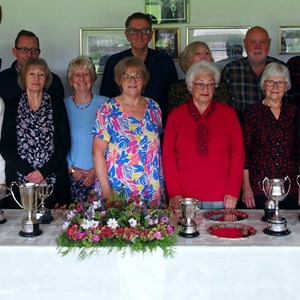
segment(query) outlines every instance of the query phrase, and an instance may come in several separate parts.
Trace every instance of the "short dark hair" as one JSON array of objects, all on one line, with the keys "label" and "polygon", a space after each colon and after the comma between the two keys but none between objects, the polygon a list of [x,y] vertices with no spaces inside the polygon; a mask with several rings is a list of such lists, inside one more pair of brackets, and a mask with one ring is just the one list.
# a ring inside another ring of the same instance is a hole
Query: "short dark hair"
[{"label": "short dark hair", "polygon": [[20,31],[17,36],[15,40],[15,47],[19,46],[18,45],[19,39],[24,36],[31,37],[35,37],[37,40],[38,46],[39,48],[39,40],[38,38],[33,32],[29,31],[23,29],[23,30]]},{"label": "short dark hair", "polygon": [[142,19],[146,20],[149,24],[150,29],[152,29],[152,22],[151,18],[149,14],[145,14],[140,12],[136,12],[134,13],[128,17],[125,23],[126,30],[128,27],[130,22],[134,19]]}]

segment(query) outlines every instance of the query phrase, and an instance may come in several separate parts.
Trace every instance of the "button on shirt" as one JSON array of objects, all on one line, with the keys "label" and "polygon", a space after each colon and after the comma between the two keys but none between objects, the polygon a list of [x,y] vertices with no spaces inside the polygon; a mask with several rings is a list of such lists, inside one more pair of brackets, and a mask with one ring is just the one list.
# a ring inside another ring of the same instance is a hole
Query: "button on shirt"
[{"label": "button on shirt", "polygon": [[291,179],[292,186],[289,194],[296,194],[298,189],[296,182],[296,178],[298,173],[299,157],[297,148],[296,129],[296,107],[292,104],[283,103],[280,115],[277,120],[268,106],[259,103],[251,106],[246,110],[243,127],[245,146],[245,169],[249,169],[250,180],[251,186],[255,196],[264,195],[259,187],[258,182],[263,180],[265,177],[272,178],[283,178],[287,176]]}]

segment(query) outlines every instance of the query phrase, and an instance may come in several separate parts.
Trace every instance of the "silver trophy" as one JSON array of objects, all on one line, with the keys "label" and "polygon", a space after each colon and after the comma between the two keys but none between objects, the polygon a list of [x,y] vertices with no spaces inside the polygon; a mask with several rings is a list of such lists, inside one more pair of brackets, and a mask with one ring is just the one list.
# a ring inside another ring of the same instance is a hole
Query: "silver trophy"
[{"label": "silver trophy", "polygon": [[45,205],[45,200],[52,194],[53,190],[53,186],[52,184],[42,183],[38,185],[38,197],[41,201],[40,206],[39,204],[38,209],[36,212],[36,217],[40,223],[46,224],[50,224],[53,220],[53,218],[51,214],[51,210],[47,209]]},{"label": "silver trophy", "polygon": [[179,210],[181,213],[181,223],[180,228],[179,235],[183,237],[190,238],[199,236],[199,232],[197,229],[197,225],[195,221],[193,219],[199,214],[200,210],[197,205],[198,201],[192,198],[184,198],[179,201],[179,206],[180,204]]},{"label": "silver trophy", "polygon": [[[291,181],[287,175],[284,179],[278,178],[270,179],[266,177],[263,181],[262,186],[263,184],[263,189],[268,199],[272,199],[275,203],[275,212],[273,216],[267,220],[267,228],[264,229],[264,233],[277,236],[287,235],[291,232],[287,227],[287,222],[286,218],[281,216],[279,213],[279,202],[285,199],[289,192],[291,185]],[[286,190],[286,185],[288,186]]]},{"label": "silver trophy", "polygon": [[[22,222],[22,229],[19,233],[20,236],[26,237],[30,237],[37,236],[42,234],[42,230],[39,229],[39,223],[34,215],[34,211],[37,209],[37,205],[38,189],[39,185],[34,183],[30,183],[18,184],[15,182],[11,182],[11,193],[13,197],[17,204],[27,212],[27,216]],[[21,203],[17,200],[13,191],[14,186],[18,187],[20,194]]]},{"label": "silver trophy", "polygon": [[[265,222],[269,219],[270,219],[274,216],[275,212],[275,202],[273,199],[269,199],[265,189],[269,189],[263,185],[263,181],[259,181],[258,184],[261,189],[265,194],[267,198],[267,199],[265,203],[264,212],[264,216],[260,219]],[[265,184],[268,184],[268,181],[265,181]]]},{"label": "silver trophy", "polygon": [[[8,188],[7,187],[3,185],[4,186],[0,186],[0,201],[4,198],[10,195],[10,193],[6,193],[8,192],[6,191],[10,189]],[[0,207],[0,224],[2,224],[6,223],[7,219],[6,221],[3,210]]]}]

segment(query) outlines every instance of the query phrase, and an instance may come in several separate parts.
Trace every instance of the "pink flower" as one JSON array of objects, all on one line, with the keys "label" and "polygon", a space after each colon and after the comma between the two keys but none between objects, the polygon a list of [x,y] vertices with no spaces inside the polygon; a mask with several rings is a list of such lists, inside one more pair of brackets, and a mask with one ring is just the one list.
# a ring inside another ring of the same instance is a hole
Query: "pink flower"
[{"label": "pink flower", "polygon": [[98,234],[94,233],[92,237],[92,241],[95,242],[100,242],[101,238],[100,234]]},{"label": "pink flower", "polygon": [[173,234],[174,231],[174,227],[170,225],[169,224],[166,228],[166,229],[169,234]]},{"label": "pink flower", "polygon": [[76,240],[82,241],[81,240],[88,234],[85,232],[77,232]]},{"label": "pink flower", "polygon": [[158,240],[159,240],[162,236],[160,231],[155,231],[154,234],[154,238]]}]

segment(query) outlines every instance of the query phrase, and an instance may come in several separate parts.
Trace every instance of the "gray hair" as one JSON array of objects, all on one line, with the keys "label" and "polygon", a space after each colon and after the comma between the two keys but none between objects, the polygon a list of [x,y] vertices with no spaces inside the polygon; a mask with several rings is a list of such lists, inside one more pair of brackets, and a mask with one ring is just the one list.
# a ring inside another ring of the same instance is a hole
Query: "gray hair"
[{"label": "gray hair", "polygon": [[193,82],[196,76],[204,74],[209,74],[213,75],[215,82],[216,85],[219,85],[220,80],[220,76],[221,76],[219,67],[213,62],[204,61],[200,61],[191,65],[186,74],[186,78],[185,80],[188,90],[191,91]]},{"label": "gray hair", "polygon": [[265,93],[265,88],[264,83],[267,78],[272,76],[275,77],[284,77],[286,82],[287,82],[286,88],[288,91],[291,87],[291,85],[290,74],[288,68],[284,65],[279,63],[273,62],[271,63],[270,63],[266,66],[265,67],[261,77],[260,83],[260,87]]}]

